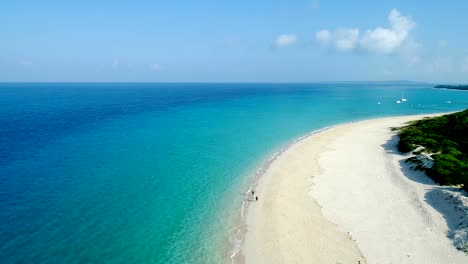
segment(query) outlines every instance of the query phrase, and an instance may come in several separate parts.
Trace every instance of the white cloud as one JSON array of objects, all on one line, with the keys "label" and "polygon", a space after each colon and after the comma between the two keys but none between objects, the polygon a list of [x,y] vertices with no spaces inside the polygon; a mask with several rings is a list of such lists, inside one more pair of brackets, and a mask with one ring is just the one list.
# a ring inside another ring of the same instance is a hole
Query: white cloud
[{"label": "white cloud", "polygon": [[321,44],[326,44],[330,41],[331,37],[331,33],[327,30],[322,30],[317,32],[316,32],[315,36],[318,42],[323,43]]},{"label": "white cloud", "polygon": [[292,45],[296,43],[297,39],[296,35],[294,34],[281,34],[283,35],[279,35],[276,39],[276,45],[279,47],[283,47]]},{"label": "white cloud", "polygon": [[323,30],[316,32],[315,37],[317,41],[323,45],[328,45],[331,43],[337,50],[342,51],[349,51],[353,50],[356,46],[358,42],[359,38],[359,30],[355,29],[347,28],[349,29],[342,28],[344,29],[339,29],[333,32],[327,30]]},{"label": "white cloud", "polygon": [[323,44],[325,42],[332,42],[337,50],[342,51],[351,51],[356,49],[360,49],[366,51],[383,54],[390,54],[395,52],[405,44],[410,37],[410,33],[415,28],[416,24],[411,18],[404,16],[397,10],[393,9],[388,16],[390,26],[389,28],[379,27],[366,31],[360,37],[359,29],[339,29],[331,33],[327,30],[318,31],[315,36],[317,41]]},{"label": "white cloud", "polygon": [[149,66],[151,70],[156,72],[161,70],[161,65],[156,63],[152,64],[149,65]]},{"label": "white cloud", "polygon": [[390,13],[388,17],[390,24],[391,28],[386,28],[378,27],[372,30],[367,30],[362,39],[361,40],[361,47],[367,50],[378,53],[389,54],[395,52],[403,43],[408,38],[409,34],[414,28],[416,24],[408,17],[401,15],[399,11],[394,8]]},{"label": "white cloud", "polygon": [[357,29],[339,29],[334,32],[333,36],[335,48],[340,51],[350,51],[354,49],[355,48],[358,41],[359,35],[359,30]]}]

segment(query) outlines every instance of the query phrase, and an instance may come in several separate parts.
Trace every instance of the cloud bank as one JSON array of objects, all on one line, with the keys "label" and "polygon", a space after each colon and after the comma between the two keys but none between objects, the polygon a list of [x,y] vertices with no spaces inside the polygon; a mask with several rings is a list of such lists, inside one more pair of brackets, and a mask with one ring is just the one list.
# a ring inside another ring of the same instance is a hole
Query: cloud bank
[{"label": "cloud bank", "polygon": [[284,47],[292,45],[296,43],[297,39],[296,35],[294,34],[281,34],[283,35],[279,35],[276,39],[276,46],[279,47]]},{"label": "cloud bank", "polygon": [[374,53],[385,54],[389,54],[394,53],[408,41],[411,31],[415,28],[416,24],[410,17],[404,16],[397,10],[393,8],[388,16],[390,27],[378,27],[364,31],[361,35],[360,30],[355,28],[341,28],[332,32],[326,29],[316,32],[315,37],[317,41],[323,45],[332,45],[337,51],[347,51],[360,50]]}]

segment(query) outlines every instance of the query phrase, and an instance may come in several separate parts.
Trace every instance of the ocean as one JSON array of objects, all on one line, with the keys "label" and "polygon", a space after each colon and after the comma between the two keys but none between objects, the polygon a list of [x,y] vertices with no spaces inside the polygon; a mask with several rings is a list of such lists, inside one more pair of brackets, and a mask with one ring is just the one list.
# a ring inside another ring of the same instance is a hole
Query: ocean
[{"label": "ocean", "polygon": [[[404,83],[361,83],[280,84],[248,84],[78,83],[0,83],[0,263],[229,263],[233,244],[233,232],[239,216],[244,193],[257,172],[274,153],[309,132],[341,123],[379,117],[461,110],[468,108],[468,92],[432,88],[432,84]],[[396,104],[404,96],[408,101]]]}]

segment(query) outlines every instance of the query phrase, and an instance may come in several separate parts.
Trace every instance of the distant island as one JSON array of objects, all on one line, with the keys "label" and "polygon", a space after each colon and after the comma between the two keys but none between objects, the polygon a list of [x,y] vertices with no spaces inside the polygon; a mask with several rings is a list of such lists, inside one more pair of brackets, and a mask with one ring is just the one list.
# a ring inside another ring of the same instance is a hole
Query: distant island
[{"label": "distant island", "polygon": [[433,88],[436,88],[450,89],[459,90],[468,90],[468,85],[438,85]]},{"label": "distant island", "polygon": [[404,153],[411,152],[414,156],[408,159],[408,162],[415,164],[418,169],[426,171],[428,176],[432,178],[434,181],[443,185],[463,185],[464,190],[468,191],[468,110],[465,111],[433,118],[416,121],[407,126],[400,129],[400,140],[398,146],[399,151]]}]

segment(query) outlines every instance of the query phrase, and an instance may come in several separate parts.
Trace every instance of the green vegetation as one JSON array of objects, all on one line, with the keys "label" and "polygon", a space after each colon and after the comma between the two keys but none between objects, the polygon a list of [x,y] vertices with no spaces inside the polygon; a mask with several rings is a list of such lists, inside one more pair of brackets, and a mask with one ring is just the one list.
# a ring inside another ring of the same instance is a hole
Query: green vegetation
[{"label": "green vegetation", "polygon": [[438,85],[433,88],[443,88],[447,89],[464,90],[468,90],[468,85]]},{"label": "green vegetation", "polygon": [[468,191],[468,109],[464,111],[448,115],[420,120],[411,123],[407,126],[400,129],[400,140],[398,146],[399,152],[407,152],[416,151],[412,153],[418,155],[422,153],[430,154],[433,159],[433,166],[430,168],[423,166],[423,162],[414,157],[409,159],[408,161],[416,164],[418,169],[426,170],[427,175],[436,182],[443,185],[455,185],[464,184],[463,188]]}]

